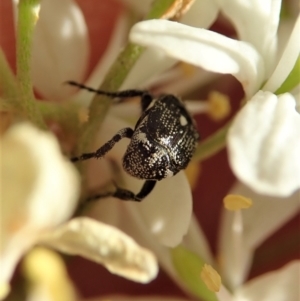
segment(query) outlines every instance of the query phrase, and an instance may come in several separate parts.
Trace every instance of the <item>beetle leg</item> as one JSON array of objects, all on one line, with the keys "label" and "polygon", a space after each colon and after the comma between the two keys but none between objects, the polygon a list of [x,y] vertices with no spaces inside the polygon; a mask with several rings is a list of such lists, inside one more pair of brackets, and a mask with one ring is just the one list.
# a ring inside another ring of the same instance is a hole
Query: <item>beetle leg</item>
[{"label": "beetle leg", "polygon": [[146,180],[142,187],[140,191],[136,196],[137,198],[141,200],[145,198],[153,189],[157,182],[157,181],[150,180]]},{"label": "beetle leg", "polygon": [[153,100],[153,96],[152,95],[148,93],[144,93],[141,97],[141,108],[143,113],[148,107],[152,101]]},{"label": "beetle leg", "polygon": [[109,151],[113,148],[115,144],[121,140],[123,138],[131,138],[133,134],[133,129],[129,128],[125,128],[121,130],[112,138],[112,139],[107,142],[97,150],[94,152],[88,153],[84,153],[80,156],[71,158],[72,163],[73,162],[87,160],[92,158],[96,158],[97,159],[102,157]]},{"label": "beetle leg", "polygon": [[138,96],[143,97],[143,95],[150,95],[148,91],[143,90],[139,90],[133,89],[121,91],[113,92],[111,92],[100,90],[95,89],[91,87],[86,86],[80,83],[78,83],[74,81],[67,81],[66,83],[88,91],[91,92],[98,94],[107,96],[113,98],[118,98],[116,97],[123,98],[127,98],[136,97]]},{"label": "beetle leg", "polygon": [[156,183],[156,181],[151,180],[147,180],[143,185],[140,192],[138,194],[134,194],[132,191],[121,188],[117,186],[116,187],[116,191],[114,192],[110,192],[101,194],[97,194],[89,197],[86,201],[91,201],[99,199],[99,198],[114,197],[118,198],[124,201],[132,201],[141,202],[153,189]]},{"label": "beetle leg", "polygon": [[140,96],[141,98],[141,104],[142,112],[144,112],[147,108],[153,99],[152,95],[147,91],[145,90],[136,90],[134,89],[115,92],[111,92],[100,90],[95,89],[73,81],[67,81],[66,83],[77,87],[81,89],[84,89],[88,91],[113,98],[117,98],[118,97],[122,99],[118,102],[120,102],[125,98],[135,97]]},{"label": "beetle leg", "polygon": [[116,187],[116,191],[115,192],[110,195],[125,201],[132,201],[141,202],[153,189],[156,183],[156,181],[150,180],[146,180],[138,194],[134,194],[134,193],[128,190],[122,188]]}]

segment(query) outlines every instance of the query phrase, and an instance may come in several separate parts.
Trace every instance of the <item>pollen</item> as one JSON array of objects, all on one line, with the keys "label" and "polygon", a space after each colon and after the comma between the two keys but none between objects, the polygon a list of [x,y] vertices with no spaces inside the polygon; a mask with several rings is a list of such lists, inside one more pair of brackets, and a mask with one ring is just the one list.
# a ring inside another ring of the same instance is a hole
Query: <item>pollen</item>
[{"label": "pollen", "polygon": [[207,264],[204,264],[200,276],[202,280],[210,291],[215,292],[219,292],[221,285],[221,278],[217,271],[211,266]]},{"label": "pollen", "polygon": [[223,119],[227,117],[230,113],[231,109],[230,104],[230,100],[228,96],[219,92],[215,91],[212,92],[208,94],[208,114],[213,120],[218,121]]},{"label": "pollen", "polygon": [[241,195],[235,195],[231,194],[233,195],[228,195],[223,199],[224,205],[224,206],[227,210],[234,211],[242,209],[247,209],[252,206],[252,200]]}]

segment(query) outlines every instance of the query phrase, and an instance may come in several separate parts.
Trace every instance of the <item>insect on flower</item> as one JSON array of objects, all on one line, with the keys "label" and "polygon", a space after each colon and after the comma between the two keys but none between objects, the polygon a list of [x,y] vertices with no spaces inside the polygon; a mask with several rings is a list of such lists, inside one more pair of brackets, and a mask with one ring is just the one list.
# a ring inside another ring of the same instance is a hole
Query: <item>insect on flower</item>
[{"label": "insect on flower", "polygon": [[128,127],[120,130],[106,143],[94,152],[88,153],[84,153],[80,156],[71,158],[73,162],[91,159],[92,158],[101,158],[114,147],[114,145],[122,139],[127,138],[131,139],[123,159],[123,167],[126,172],[132,176],[139,179],[146,180],[139,193],[135,194],[131,191],[116,187],[116,191],[105,195],[96,195],[91,198],[93,199],[105,196],[112,196],[124,200],[141,201],[151,192],[157,182],[165,178],[174,176],[181,170],[186,168],[194,153],[199,139],[199,135],[196,129],[194,121],[186,109],[182,101],[173,95],[169,94],[160,95],[158,98],[154,98],[149,92],[141,90],[129,90],[114,92],[108,92],[94,89],[73,81],[67,81],[68,84],[102,95],[114,98],[120,98],[120,100],[132,97],[141,97],[141,105],[142,113],[136,124],[134,129]]}]

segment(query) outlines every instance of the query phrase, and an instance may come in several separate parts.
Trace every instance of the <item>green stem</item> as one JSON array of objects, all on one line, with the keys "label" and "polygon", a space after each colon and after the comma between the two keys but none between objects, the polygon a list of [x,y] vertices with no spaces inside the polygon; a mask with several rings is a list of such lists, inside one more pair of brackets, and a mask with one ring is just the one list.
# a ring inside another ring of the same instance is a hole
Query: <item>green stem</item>
[{"label": "green stem", "polygon": [[193,161],[202,161],[212,156],[224,148],[226,144],[226,138],[228,130],[231,124],[231,122],[229,122],[226,124],[212,135],[207,138],[202,142],[198,145],[197,149],[193,158]]},{"label": "green stem", "polygon": [[79,113],[80,107],[74,104],[75,103],[70,103],[60,104],[48,102],[37,102],[37,106],[42,115],[45,120],[49,120],[54,121],[61,125],[62,127],[66,128],[68,132],[78,134],[80,126]]},{"label": "green stem", "polygon": [[33,88],[31,80],[30,70],[31,58],[32,41],[33,33],[34,28],[37,21],[37,9],[40,2],[39,0],[20,0],[18,7],[17,39],[16,47],[17,51],[17,78],[19,82],[20,89],[19,102],[28,118],[30,120],[42,129],[46,127],[43,120],[41,115],[38,110],[33,92]]}]

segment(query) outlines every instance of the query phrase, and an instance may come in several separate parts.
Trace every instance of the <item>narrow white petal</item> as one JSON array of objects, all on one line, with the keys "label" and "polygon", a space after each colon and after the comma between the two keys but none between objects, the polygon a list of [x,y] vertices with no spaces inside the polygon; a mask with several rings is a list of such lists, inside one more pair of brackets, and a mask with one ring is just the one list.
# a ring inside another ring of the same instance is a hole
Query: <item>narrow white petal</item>
[{"label": "narrow white petal", "polygon": [[41,7],[40,16],[36,27],[33,41],[32,58],[32,75],[34,85],[43,96],[49,99],[61,100],[65,98],[68,90],[63,84],[65,81],[70,80],[82,81],[88,63],[89,47],[87,34],[87,30],[84,18],[76,2],[72,0],[43,0]]},{"label": "narrow white petal", "polygon": [[145,50],[130,71],[128,75],[119,90],[134,89],[132,88],[143,87],[147,81],[149,81],[154,77],[159,74],[165,71],[173,66],[177,63],[177,60],[169,57],[162,51],[158,49],[145,49]]},{"label": "narrow white petal", "polygon": [[153,254],[149,251],[139,246],[133,239],[114,227],[104,224],[89,218],[75,218],[52,233],[44,237],[43,242],[65,253],[82,256],[89,259],[102,264],[111,272],[137,282],[146,283],[155,278],[158,272],[158,268],[156,260]]},{"label": "narrow white petal", "polygon": [[194,2],[186,14],[185,13],[181,19],[180,18],[180,23],[182,23],[191,26],[202,28],[209,28],[215,20],[216,19],[219,12],[219,5],[218,5],[216,0],[195,0]]},{"label": "narrow white petal", "polygon": [[35,243],[40,234],[56,226],[71,216],[76,205],[79,194],[79,177],[73,165],[63,157],[56,139],[52,134],[36,129],[31,124],[17,124],[6,132],[2,142],[1,183],[2,188],[0,205],[2,214],[1,219],[1,265],[2,277],[9,279],[14,268],[23,253]]},{"label": "narrow white petal", "polygon": [[251,43],[258,51],[262,56],[265,62],[266,70],[266,77],[272,71],[276,54],[277,44],[277,30],[280,18],[279,17],[281,5],[281,0],[266,0],[262,1],[258,0],[249,1],[231,0],[219,0],[222,12],[233,22],[241,40]]},{"label": "narrow white petal", "polygon": [[282,268],[278,270],[264,274],[248,282],[243,286],[235,292],[235,300],[240,300],[255,301],[259,300],[270,301],[298,301],[300,297],[299,283],[300,275],[300,261],[293,261]]},{"label": "narrow white petal", "polygon": [[299,39],[298,35],[300,31],[300,15],[299,15],[296,22],[292,32],[286,46],[278,63],[273,73],[266,83],[262,88],[264,91],[268,91],[275,92],[282,84],[289,74],[293,68],[300,54],[300,46]]},{"label": "narrow white petal", "polygon": [[241,110],[237,115],[229,131],[228,136],[229,159],[232,168],[237,178],[246,184],[258,193],[281,197],[288,196],[300,187],[300,162],[299,158],[300,150],[300,116],[295,109],[296,103],[294,98],[288,93],[278,96],[268,92],[259,91]]},{"label": "narrow white petal", "polygon": [[[243,212],[236,212],[228,211],[224,209],[222,213],[219,240],[218,253],[221,263],[220,267],[221,269],[221,276],[229,289],[234,290],[244,282],[248,275],[249,270],[251,266],[254,251],[252,247],[247,244],[246,239],[245,227],[243,224]],[[240,224],[235,223],[235,214],[242,215]]]},{"label": "narrow white petal", "polygon": [[222,259],[222,267],[223,275],[228,283],[233,287],[235,282],[242,283],[247,277],[252,261],[255,249],[270,236],[279,229],[296,214],[300,211],[300,196],[298,191],[291,196],[287,198],[269,197],[258,194],[241,183],[237,183],[229,193],[241,195],[251,198],[254,204],[251,208],[242,211],[243,230],[242,237],[243,242],[242,249],[242,260],[238,272],[233,269],[236,258],[233,255],[232,230],[234,213],[227,210],[223,210],[220,228],[219,245],[220,255]]},{"label": "narrow white petal", "polygon": [[[97,64],[88,78],[85,83],[85,85],[96,88],[99,87],[103,80],[109,69],[116,59],[127,39],[127,36],[129,28],[129,19],[128,14],[124,13],[118,18],[114,26],[114,30],[104,53],[101,57]],[[74,101],[79,104],[88,107],[94,95],[94,94],[82,89],[77,92],[74,96]]]},{"label": "narrow white petal", "polygon": [[164,20],[150,20],[137,23],[133,27],[130,33],[130,40],[135,43],[145,46],[159,49],[165,52],[169,56],[203,68],[209,71],[220,73],[229,73],[234,75],[242,84],[246,93],[250,95],[258,89],[264,77],[264,67],[262,59],[255,49],[250,45],[244,42],[234,40],[214,32],[203,29],[196,28],[170,21]]}]

